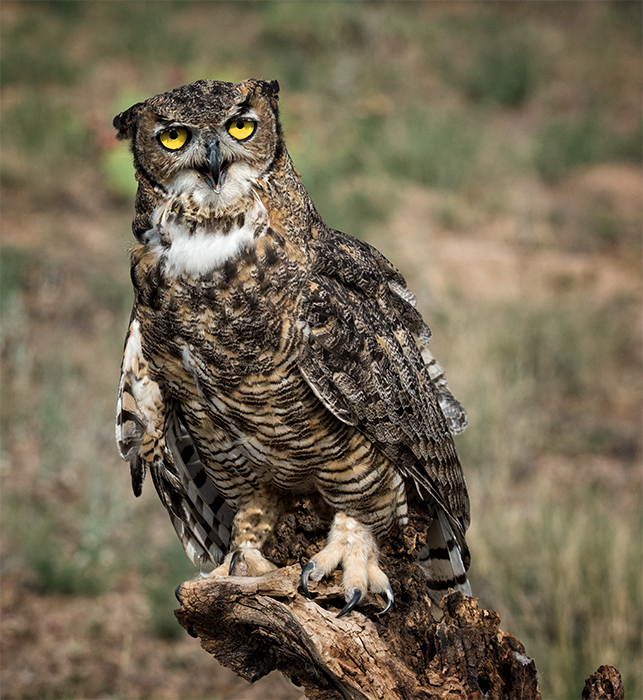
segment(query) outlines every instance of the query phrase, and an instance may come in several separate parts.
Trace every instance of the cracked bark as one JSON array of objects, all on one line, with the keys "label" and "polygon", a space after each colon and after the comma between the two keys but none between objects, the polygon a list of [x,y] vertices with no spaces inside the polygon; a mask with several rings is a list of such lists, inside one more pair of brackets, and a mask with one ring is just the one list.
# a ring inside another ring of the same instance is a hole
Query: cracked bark
[{"label": "cracked bark", "polygon": [[[413,522],[403,534],[383,545],[381,560],[395,591],[395,606],[381,618],[376,614],[385,605],[379,596],[370,596],[353,612],[338,620],[336,616],[344,604],[338,572],[332,581],[310,585],[314,600],[307,600],[300,592],[301,563],[323,545],[326,524],[305,505],[281,520],[263,551],[283,568],[259,578],[203,578],[183,583],[176,592],[182,607],[175,613],[180,624],[191,634],[199,638],[202,648],[247,681],[254,681],[277,669],[303,688],[309,700],[456,700],[494,698],[512,700],[541,700],[535,663],[526,656],[524,647],[515,637],[500,630],[500,617],[493,611],[479,610],[477,600],[453,591],[443,599],[441,620],[435,620],[421,575],[415,563],[415,554],[423,541],[421,523]],[[621,676],[611,667],[603,667],[587,681],[582,700],[620,700],[618,685]]]}]

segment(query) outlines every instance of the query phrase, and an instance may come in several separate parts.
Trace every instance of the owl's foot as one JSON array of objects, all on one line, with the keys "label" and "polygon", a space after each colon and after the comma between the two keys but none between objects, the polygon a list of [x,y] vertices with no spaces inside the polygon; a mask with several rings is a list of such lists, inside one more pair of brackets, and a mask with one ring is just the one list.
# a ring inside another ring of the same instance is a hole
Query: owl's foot
[{"label": "owl's foot", "polygon": [[210,576],[218,577],[227,576],[237,576],[254,577],[261,576],[278,568],[271,562],[264,558],[259,550],[254,548],[239,548],[228,554],[225,558],[222,564],[211,572]]},{"label": "owl's foot", "polygon": [[307,563],[302,572],[301,582],[305,595],[310,598],[308,587],[309,580],[318,581],[331,573],[341,564],[343,569],[342,587],[347,604],[336,617],[341,617],[351,611],[369,591],[383,595],[387,601],[385,608],[379,613],[381,615],[388,611],[393,602],[393,594],[388,578],[378,565],[378,548],[370,529],[353,518],[341,513],[337,513],[329,534],[326,546]]},{"label": "owl's foot", "polygon": [[261,548],[272,530],[275,517],[275,506],[273,500],[263,492],[256,492],[246,499],[235,515],[232,526],[231,549],[224,559],[222,564],[212,571],[211,576],[239,576],[254,577],[261,576],[278,568],[261,554]]}]

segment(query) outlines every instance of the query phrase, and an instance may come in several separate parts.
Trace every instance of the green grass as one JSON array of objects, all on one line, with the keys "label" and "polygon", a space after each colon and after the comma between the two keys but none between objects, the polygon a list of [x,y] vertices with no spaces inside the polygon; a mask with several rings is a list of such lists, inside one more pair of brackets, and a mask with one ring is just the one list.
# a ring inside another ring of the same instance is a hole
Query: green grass
[{"label": "green grass", "polygon": [[[460,88],[471,101],[514,108],[519,107],[536,93],[542,72],[542,38],[534,35],[530,22],[523,17],[500,12],[490,2],[480,6],[473,12],[446,18],[442,26],[448,30],[442,43],[450,42],[437,53],[442,74]],[[454,43],[467,46],[466,51],[454,51]]]},{"label": "green grass", "polygon": [[20,294],[27,281],[27,275],[31,256],[28,251],[19,248],[9,247],[3,247],[0,259],[0,302],[4,305],[11,303],[15,296]]},{"label": "green grass", "polygon": [[3,127],[0,133],[0,145],[3,150],[3,159],[0,174],[4,183],[35,188],[40,192],[59,189],[61,184],[61,174],[72,172],[80,163],[85,162],[92,156],[91,132],[79,119],[60,94],[54,94],[50,88],[37,90],[20,96],[12,105],[3,111]]},{"label": "green grass", "polygon": [[150,610],[149,627],[152,634],[158,637],[172,639],[183,635],[184,631],[177,621],[173,611],[177,608],[177,601],[174,592],[178,585],[195,577],[198,571],[188,558],[173,530],[170,525],[168,529],[168,537],[165,545],[154,552],[143,561],[140,566],[145,584],[145,591],[149,604]]},{"label": "green grass", "polygon": [[15,492],[1,513],[5,531],[18,545],[19,558],[11,557],[17,565],[21,559],[30,571],[35,588],[45,594],[95,595],[108,591],[123,572],[122,566],[116,565],[118,542],[127,509],[121,488],[95,457],[111,435],[106,434],[107,422],[102,410],[79,407],[84,379],[65,364],[51,362],[35,362],[32,374],[24,382],[33,394],[31,406],[25,404],[16,385],[5,389],[5,398],[12,391],[14,402],[23,408],[20,412],[5,411],[3,426],[5,449],[12,449],[26,441],[39,446],[39,463],[27,466],[32,475],[29,492]]},{"label": "green grass", "polygon": [[625,134],[612,132],[612,128],[604,124],[599,116],[590,113],[579,119],[565,118],[553,118],[544,123],[536,135],[534,141],[533,161],[535,169],[546,182],[556,183],[575,169],[588,164],[614,161],[641,162],[641,146],[640,131],[633,130]]},{"label": "green grass", "polygon": [[4,247],[1,257],[3,395],[1,419],[3,454],[20,455],[4,481],[6,497],[1,519],[6,536],[13,541],[11,567],[25,565],[35,588],[45,594],[96,595],[108,591],[122,573],[122,566],[115,566],[117,543],[127,510],[120,488],[101,462],[113,448],[112,407],[115,388],[110,386],[108,395],[103,394],[101,375],[95,371],[101,363],[105,347],[118,362],[118,347],[104,340],[85,349],[89,318],[101,313],[120,318],[129,303],[131,292],[107,273],[93,269],[78,269],[58,258],[33,251]]},{"label": "green grass", "polygon": [[[520,639],[539,668],[543,698],[579,698],[585,678],[603,662],[621,669],[629,697],[640,693],[641,622],[643,618],[640,572],[643,562],[640,544],[642,535],[641,483],[636,483],[637,453],[618,452],[624,436],[611,432],[602,408],[618,381],[613,362],[618,356],[626,365],[633,361],[631,340],[622,318],[610,308],[588,309],[575,299],[552,307],[524,304],[518,307],[476,308],[467,313],[445,309],[441,319],[448,326],[438,336],[452,354],[447,369],[465,389],[457,394],[469,411],[470,428],[456,440],[472,499],[472,526],[469,539],[473,554],[472,587],[483,605],[499,611],[503,628]],[[632,485],[625,504],[622,492],[589,466],[596,455],[613,471],[628,475]],[[559,471],[540,472],[539,463],[558,465]]]},{"label": "green grass", "polygon": [[[115,553],[109,546],[109,526],[103,515],[93,512],[83,514],[67,513],[63,516],[52,509],[46,502],[38,506],[27,501],[11,506],[12,519],[21,523],[18,532],[14,534],[31,573],[33,587],[44,595],[72,595],[95,596],[111,589],[117,577],[114,569]],[[68,519],[73,516],[73,525]]]},{"label": "green grass", "polygon": [[[516,495],[515,489],[506,489],[495,481],[487,489],[500,489],[505,504],[503,517],[488,508],[481,512],[475,539],[485,541],[476,549],[486,555],[473,572],[473,582],[484,599],[498,601],[496,605],[503,619],[503,627],[521,640],[539,668],[543,697],[564,698],[579,697],[589,670],[605,663],[614,664],[622,673],[628,692],[637,693],[640,670],[638,664],[642,650],[640,632],[643,616],[639,573],[642,565],[640,543],[642,534],[640,505],[615,514],[606,494],[581,484],[569,488],[564,495],[553,496],[549,485],[529,480],[531,496],[528,502]],[[473,484],[480,486],[478,477]]]},{"label": "green grass", "polygon": [[[67,18],[56,12],[56,8],[64,3],[40,3],[41,11],[31,12],[28,17],[24,16],[13,26],[3,45],[3,63],[0,75],[0,85],[30,85],[37,88],[54,83],[65,85],[71,84],[78,78],[78,70],[60,49],[66,38],[66,33],[68,29]],[[34,46],[34,37],[38,38],[38,46]]]}]

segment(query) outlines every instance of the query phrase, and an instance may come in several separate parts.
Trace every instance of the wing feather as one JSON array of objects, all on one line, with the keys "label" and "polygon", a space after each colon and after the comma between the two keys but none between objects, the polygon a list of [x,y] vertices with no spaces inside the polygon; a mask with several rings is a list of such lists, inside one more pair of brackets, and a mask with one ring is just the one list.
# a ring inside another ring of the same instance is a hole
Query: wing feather
[{"label": "wing feather", "polygon": [[463,558],[463,553],[459,545],[456,532],[446,513],[438,509],[437,516],[430,524],[426,538],[426,545],[419,554],[419,563],[426,575],[431,597],[438,605],[443,595],[450,587],[460,591],[466,595],[471,596],[471,588],[466,575],[469,561]]},{"label": "wing feather", "polygon": [[116,427],[116,441],[121,458],[130,463],[132,486],[135,495],[140,497],[148,465],[151,460],[154,447],[154,437],[159,433],[163,418],[163,403],[159,386],[149,377],[147,364],[142,353],[139,321],[132,317],[127,334],[121,370],[117,402]]},{"label": "wing feather", "polygon": [[[368,244],[331,229],[323,229],[313,243],[311,273],[305,295],[305,306],[302,319],[308,341],[300,366],[302,373],[329,410],[346,423],[356,424],[401,471],[413,480],[421,497],[444,513],[455,532],[464,558],[468,563],[468,552],[464,535],[469,523],[469,503],[464,479],[452,438],[458,427],[466,424],[466,414],[450,392],[443,372],[426,348],[431,336],[401,275],[386,258]],[[449,420],[441,405],[449,406],[448,396],[456,403]]]},{"label": "wing feather", "polygon": [[155,487],[187,554],[194,563],[210,561],[217,565],[228,550],[234,512],[218,491],[200,459],[198,452],[176,405],[165,400],[159,386],[149,375],[149,365],[143,356],[140,323],[134,317],[130,324],[126,341],[117,403],[116,440],[121,457],[130,463],[133,490],[136,496],[140,496],[147,471],[151,473]]}]

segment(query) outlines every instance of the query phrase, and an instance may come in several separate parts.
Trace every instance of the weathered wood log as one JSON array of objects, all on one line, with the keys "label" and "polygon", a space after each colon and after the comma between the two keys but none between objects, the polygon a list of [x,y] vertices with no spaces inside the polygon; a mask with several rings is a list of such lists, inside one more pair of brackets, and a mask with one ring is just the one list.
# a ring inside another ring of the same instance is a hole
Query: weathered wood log
[{"label": "weathered wood log", "polygon": [[582,700],[624,700],[625,693],[620,673],[615,667],[608,665],[601,665],[594,675],[586,679],[582,695]]},{"label": "weathered wood log", "polygon": [[[263,552],[283,568],[259,578],[228,577],[203,578],[183,583],[176,592],[182,607],[175,613],[180,623],[192,635],[200,638],[201,646],[223,664],[250,682],[278,669],[303,689],[310,700],[479,700],[483,698],[515,700],[541,700],[535,663],[526,656],[524,647],[515,637],[500,630],[500,617],[493,611],[479,610],[477,600],[453,591],[443,598],[440,612],[433,608],[421,573],[416,564],[417,551],[423,546],[426,523],[413,517],[408,528],[382,545],[381,564],[390,577],[396,600],[391,610],[381,617],[377,614],[385,605],[379,596],[370,596],[348,615],[339,619],[335,617],[344,604],[338,571],[332,581],[309,584],[314,601],[303,597],[300,586],[301,565],[321,547],[330,521],[304,501],[278,523]],[[603,667],[587,681],[582,700],[620,700],[618,671],[609,672]]]},{"label": "weathered wood log", "polygon": [[253,681],[276,669],[304,687],[307,697],[316,700],[354,699],[421,700],[463,700],[467,698],[510,698],[514,700],[540,700],[536,668],[519,641],[499,629],[499,616],[493,611],[479,610],[477,601],[454,592],[444,598],[439,622],[427,593],[425,581],[416,564],[418,550],[423,547],[427,523],[415,517],[407,529],[382,545],[381,562],[390,579],[396,599],[391,611],[380,617],[376,614],[385,606],[378,596],[371,596],[350,614],[337,620],[336,614],[344,606],[338,571],[333,581],[309,585],[314,600],[307,600],[300,591],[301,564],[323,546],[331,516],[305,500],[279,521],[263,552],[282,568],[261,578],[202,578],[182,584],[177,593],[182,608],[175,613],[180,623],[192,634],[199,637],[203,648],[246,680]]},{"label": "weathered wood log", "polygon": [[[176,614],[179,621],[191,634],[199,637],[203,648],[246,680],[254,681],[276,668],[304,687],[307,696],[313,700],[356,699],[421,699],[460,700],[485,697],[529,700],[540,698],[534,662],[528,658],[518,640],[500,630],[497,613],[478,610],[477,602],[458,593],[449,594],[442,603],[443,618],[439,621],[428,619],[419,611],[392,630],[375,616],[356,612],[340,619],[336,617],[341,604],[339,587],[318,585],[319,595],[315,601],[304,598],[298,591],[301,566],[293,565],[259,578],[201,579],[184,583],[178,591],[182,607]],[[334,601],[333,610],[323,607]]]}]

